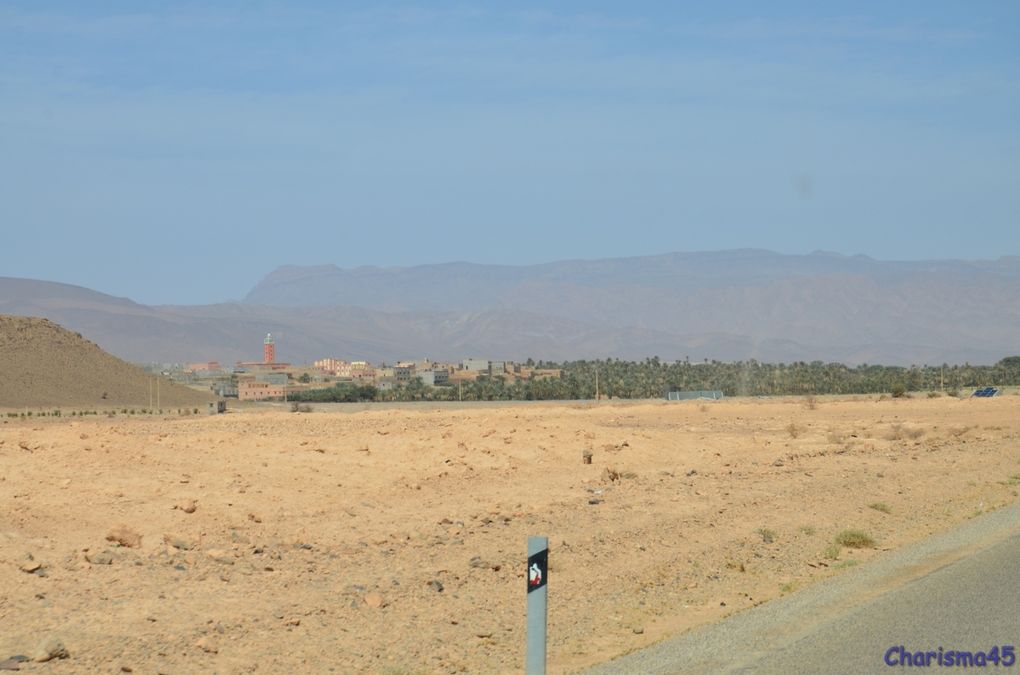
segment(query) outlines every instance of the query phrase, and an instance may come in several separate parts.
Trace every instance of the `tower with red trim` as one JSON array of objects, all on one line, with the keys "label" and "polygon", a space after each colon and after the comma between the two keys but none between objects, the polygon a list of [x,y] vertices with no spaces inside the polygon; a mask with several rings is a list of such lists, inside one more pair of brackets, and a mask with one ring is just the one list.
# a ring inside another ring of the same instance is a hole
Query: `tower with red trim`
[{"label": "tower with red trim", "polygon": [[275,341],[270,332],[267,334],[264,340],[264,352],[263,362],[267,364],[271,364],[275,362]]}]

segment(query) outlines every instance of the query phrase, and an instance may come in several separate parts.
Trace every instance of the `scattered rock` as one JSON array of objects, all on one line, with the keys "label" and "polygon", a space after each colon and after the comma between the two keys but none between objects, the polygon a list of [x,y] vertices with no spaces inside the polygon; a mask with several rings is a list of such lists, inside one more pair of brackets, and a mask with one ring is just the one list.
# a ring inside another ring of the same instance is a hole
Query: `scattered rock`
[{"label": "scattered rock", "polygon": [[584,450],[582,453],[582,464],[591,464],[592,462],[593,453],[589,450]]},{"label": "scattered rock", "polygon": [[195,543],[187,539],[177,536],[169,534],[165,534],[164,539],[165,543],[179,550],[191,550],[195,548]]},{"label": "scattered rock", "polygon": [[617,482],[620,480],[621,476],[620,472],[615,469],[610,467],[606,467],[603,472],[603,480],[609,482]]},{"label": "scattered rock", "polygon": [[250,521],[257,523],[262,523],[262,517],[254,513],[249,513],[248,512],[247,517]]},{"label": "scattered rock", "polygon": [[382,595],[378,593],[373,592],[365,595],[363,600],[366,605],[373,608],[381,608],[385,606],[385,601]]},{"label": "scattered rock", "polygon": [[180,502],[176,504],[174,508],[182,511],[185,513],[190,514],[195,512],[197,508],[197,504],[196,500],[192,499],[188,499]]},{"label": "scattered rock", "polygon": [[208,557],[217,562],[223,564],[234,564],[234,558],[231,552],[220,549],[210,549],[205,553]]},{"label": "scattered rock", "polygon": [[444,585],[437,578],[428,582],[427,585],[431,588],[440,593],[444,591]]},{"label": "scattered rock", "polygon": [[30,553],[26,553],[19,564],[19,568],[22,572],[29,573],[34,573],[42,568],[42,563],[34,559],[33,555]]},{"label": "scattered rock", "polygon": [[55,659],[65,659],[71,656],[61,640],[55,636],[49,636],[40,642],[32,654],[32,660],[36,662],[46,662]]},{"label": "scattered rock", "polygon": [[301,619],[296,617],[292,617],[285,621],[283,625],[290,626],[299,626],[301,623]]},{"label": "scattered rock", "polygon": [[635,634],[640,635],[644,633],[644,628],[641,626],[635,626],[631,631]]},{"label": "scattered rock", "polygon": [[20,670],[20,664],[29,660],[27,656],[21,655],[16,655],[0,661],[0,670],[15,671]]},{"label": "scattered rock", "polygon": [[491,638],[494,633],[490,630],[480,630],[475,633],[476,637],[484,639],[487,638]]},{"label": "scattered rock", "polygon": [[140,546],[142,538],[140,534],[125,525],[121,524],[114,527],[110,531],[106,536],[106,541],[114,542],[122,546],[130,548],[136,548]]},{"label": "scattered rock", "polygon": [[111,551],[107,550],[96,553],[87,553],[85,557],[88,562],[94,565],[108,565],[112,564],[114,557]]},{"label": "scattered rock", "polygon": [[218,647],[210,637],[206,636],[200,638],[195,642],[195,646],[204,652],[214,654],[218,653]]},{"label": "scattered rock", "polygon": [[489,562],[481,558],[481,556],[475,555],[469,562],[470,567],[481,569],[490,569],[494,571],[499,571],[501,568],[501,564]]},{"label": "scattered rock", "polygon": [[772,466],[776,467],[780,467],[784,466],[784,462],[782,458],[777,458],[772,464]]}]

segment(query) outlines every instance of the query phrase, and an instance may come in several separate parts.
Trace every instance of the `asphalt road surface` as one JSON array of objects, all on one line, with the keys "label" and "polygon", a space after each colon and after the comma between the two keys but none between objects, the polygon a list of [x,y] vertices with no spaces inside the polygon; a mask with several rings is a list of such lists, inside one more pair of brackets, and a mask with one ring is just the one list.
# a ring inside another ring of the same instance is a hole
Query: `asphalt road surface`
[{"label": "asphalt road surface", "polygon": [[[1011,657],[1005,647],[1020,649],[1020,502],[972,520],[954,530],[880,557],[833,579],[820,582],[801,591],[589,670],[592,675],[636,673],[873,673],[958,671],[981,672],[1020,672],[1019,655]],[[1000,662],[980,667],[979,651],[987,657],[994,646]],[[933,652],[929,665],[911,665],[905,655],[918,664],[917,652]],[[971,657],[955,653],[950,664],[949,652],[969,652]],[[955,663],[975,659],[968,668]],[[943,666],[937,663],[941,648]]]}]

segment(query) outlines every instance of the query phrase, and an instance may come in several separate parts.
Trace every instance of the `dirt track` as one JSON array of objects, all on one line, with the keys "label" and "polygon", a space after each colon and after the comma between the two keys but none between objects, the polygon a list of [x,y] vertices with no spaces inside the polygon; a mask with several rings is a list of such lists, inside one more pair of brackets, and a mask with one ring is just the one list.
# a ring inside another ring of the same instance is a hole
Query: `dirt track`
[{"label": "dirt track", "polygon": [[[821,400],[815,410],[796,399],[618,405],[395,410],[307,415],[254,409],[211,418],[7,421],[0,429],[0,658],[31,651],[44,636],[59,635],[72,655],[69,659],[22,666],[25,671],[108,672],[127,666],[135,672],[512,672],[523,662],[524,552],[527,534],[550,536],[550,670],[572,671],[777,596],[845,566],[1017,499],[1020,480],[1020,396],[990,400]],[[836,561],[822,554],[838,532],[847,528],[864,529],[878,541],[878,549],[844,550]],[[118,524],[141,535],[139,546],[118,546],[104,538]],[[581,464],[584,450],[593,452],[592,465]]]}]

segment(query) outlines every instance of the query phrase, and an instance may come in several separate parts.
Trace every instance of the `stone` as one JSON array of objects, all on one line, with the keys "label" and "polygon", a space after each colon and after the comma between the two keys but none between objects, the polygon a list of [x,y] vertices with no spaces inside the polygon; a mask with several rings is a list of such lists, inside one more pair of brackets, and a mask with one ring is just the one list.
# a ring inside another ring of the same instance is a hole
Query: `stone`
[{"label": "stone", "polygon": [[378,593],[373,592],[365,595],[363,600],[366,605],[373,608],[382,608],[385,604],[383,596]]},{"label": "stone", "polygon": [[196,500],[192,499],[188,499],[180,502],[173,508],[175,508],[184,512],[185,513],[190,514],[195,512],[197,508],[197,504]]},{"label": "stone", "polygon": [[55,659],[65,659],[71,656],[61,640],[55,636],[49,636],[40,642],[32,654],[32,660],[36,662],[46,662]]},{"label": "stone", "polygon": [[21,655],[16,655],[0,661],[0,671],[4,670],[11,671],[20,671],[20,664],[29,660],[27,656]]},{"label": "stone", "polygon": [[34,559],[34,556],[30,553],[26,553],[19,564],[19,568],[22,572],[29,573],[34,573],[42,568],[42,563]]},{"label": "stone", "polygon": [[108,550],[104,550],[97,553],[88,553],[85,557],[88,562],[94,565],[111,565],[114,559],[112,552]]},{"label": "stone", "polygon": [[205,553],[208,557],[217,562],[223,564],[234,564],[234,558],[231,552],[220,549],[210,549]]},{"label": "stone", "polygon": [[194,645],[204,652],[214,654],[218,653],[218,647],[212,639],[207,636],[199,638]]},{"label": "stone", "polygon": [[426,584],[435,591],[440,593],[444,591],[444,586],[441,581],[437,579],[433,579]]},{"label": "stone", "polygon": [[191,550],[195,547],[195,543],[185,538],[169,534],[165,534],[164,539],[165,543],[179,550]]},{"label": "stone", "polygon": [[106,536],[106,541],[114,542],[122,546],[130,548],[138,548],[141,544],[142,538],[140,534],[130,528],[126,525],[120,524],[111,529]]}]

